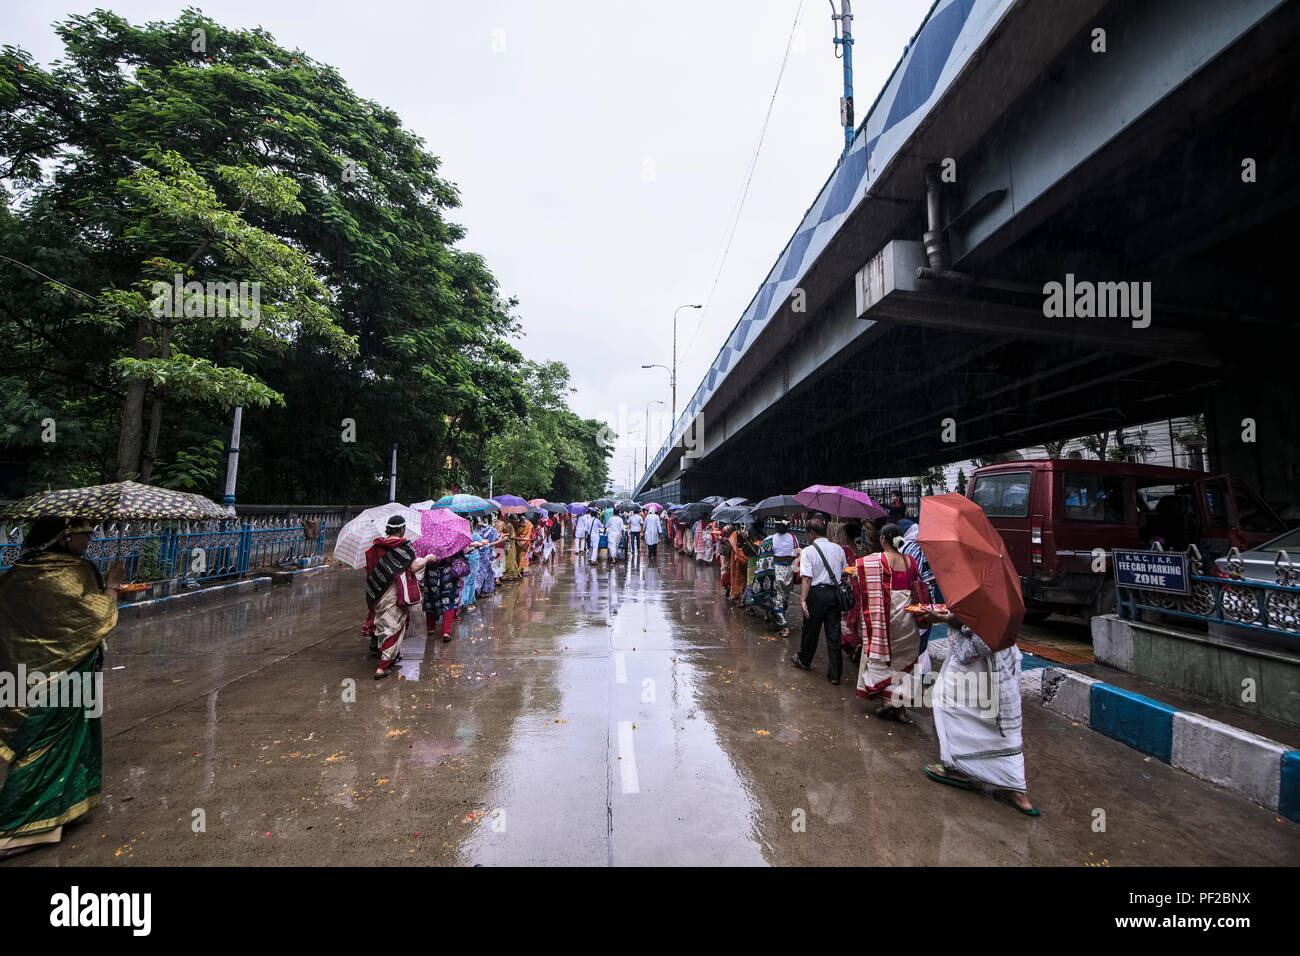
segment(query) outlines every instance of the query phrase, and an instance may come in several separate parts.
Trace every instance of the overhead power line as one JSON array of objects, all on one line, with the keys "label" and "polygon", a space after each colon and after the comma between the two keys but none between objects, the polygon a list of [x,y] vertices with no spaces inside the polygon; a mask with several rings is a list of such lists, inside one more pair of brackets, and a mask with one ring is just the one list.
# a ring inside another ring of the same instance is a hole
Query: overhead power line
[{"label": "overhead power line", "polygon": [[750,160],[743,187],[734,208],[733,214],[718,266],[703,310],[686,348],[683,353],[683,359],[690,354],[704,320],[709,314],[709,309],[734,237],[766,134],[775,101],[777,97],[802,12],[803,0],[800,0],[791,29],[784,55],[755,149]]}]

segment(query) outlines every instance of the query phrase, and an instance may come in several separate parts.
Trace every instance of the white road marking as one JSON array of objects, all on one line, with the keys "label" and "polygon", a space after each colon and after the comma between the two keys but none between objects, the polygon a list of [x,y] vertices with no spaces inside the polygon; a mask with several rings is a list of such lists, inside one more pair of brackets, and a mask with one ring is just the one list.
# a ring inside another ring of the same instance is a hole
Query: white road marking
[{"label": "white road marking", "polygon": [[633,738],[633,725],[631,721],[620,721],[618,727],[618,746],[620,761],[622,792],[626,794],[639,793],[639,786],[635,761]]},{"label": "white road marking", "polygon": [[614,656],[616,676],[616,682],[620,684],[627,684],[627,674],[625,654],[622,652],[616,652]]}]

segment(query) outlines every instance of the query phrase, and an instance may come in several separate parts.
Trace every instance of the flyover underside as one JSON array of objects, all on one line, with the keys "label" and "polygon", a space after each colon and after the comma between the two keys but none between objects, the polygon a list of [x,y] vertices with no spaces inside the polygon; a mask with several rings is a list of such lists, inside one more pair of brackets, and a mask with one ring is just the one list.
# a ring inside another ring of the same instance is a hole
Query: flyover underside
[{"label": "flyover underside", "polygon": [[801,488],[814,482],[843,483],[868,477],[918,473],[928,466],[1030,445],[1065,434],[1080,434],[1137,421],[1147,421],[1204,407],[1204,391],[1217,385],[1217,373],[1204,367],[1164,359],[1116,354],[1102,350],[883,323],[876,324],[858,345],[824,366],[821,375],[791,390],[783,401],[709,454],[690,465],[683,479],[683,498],[722,493],[754,497]]},{"label": "flyover underside", "polygon": [[[757,495],[828,482],[917,473],[933,466],[1181,414],[1206,412],[1214,466],[1248,477],[1275,501],[1300,501],[1300,376],[1296,374],[1298,338],[1293,282],[1295,221],[1300,195],[1290,171],[1300,167],[1299,59],[1289,52],[1300,37],[1300,4],[1288,4],[1090,157],[973,247],[956,241],[968,283],[916,282],[866,309],[862,334],[826,349],[823,331],[852,314],[853,274],[888,244],[871,226],[873,211],[895,210],[895,238],[919,241],[924,215],[919,176],[909,213],[899,199],[863,204],[804,283],[820,310],[811,316],[779,315],[765,335],[788,334],[786,345],[770,341],[753,356],[773,356],[708,410],[707,456],[691,461],[683,476],[682,499],[715,493]],[[1130,327],[1126,319],[1081,322],[1043,315],[1043,283],[1064,280],[1067,273],[1098,282],[1149,283],[1155,306],[1149,327]],[[782,375],[781,353],[817,342],[822,364],[761,410],[747,393]],[[1017,145],[1008,124],[997,124],[970,154],[1032,152],[1032,142]],[[1032,115],[1061,94],[1031,90],[1013,108]],[[1243,418],[1269,423],[1255,444],[1244,444],[1239,436]],[[1047,85],[1076,70],[1068,64],[1048,69]],[[955,441],[943,442],[943,419],[954,418]],[[1242,176],[1246,157],[1255,161],[1255,176]],[[1110,26],[1129,7],[1111,6]],[[973,193],[952,204],[967,209]]]}]

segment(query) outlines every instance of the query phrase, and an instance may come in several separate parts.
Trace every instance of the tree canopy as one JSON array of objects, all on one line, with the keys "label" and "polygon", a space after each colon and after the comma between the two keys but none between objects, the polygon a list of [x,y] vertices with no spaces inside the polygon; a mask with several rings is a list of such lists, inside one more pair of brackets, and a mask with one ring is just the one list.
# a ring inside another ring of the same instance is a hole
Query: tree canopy
[{"label": "tree canopy", "polygon": [[233,405],[243,404],[239,500],[286,503],[364,501],[386,496],[390,448],[399,444],[399,499],[417,500],[449,487],[486,491],[490,474],[496,489],[569,501],[599,495],[606,484],[608,451],[595,440],[601,423],[581,420],[568,407],[569,375],[562,362],[528,362],[514,344],[522,325],[483,258],[463,248],[464,230],[446,217],[461,203],[457,188],[439,174],[440,161],[392,110],[357,96],[334,68],[280,45],[262,29],[230,29],[191,7],[172,20],[136,26],[108,10],[67,17],[56,25],[66,56],[46,69],[17,47],[0,46],[0,374],[4,409],[0,440],[0,494],[130,477],[218,496]]}]

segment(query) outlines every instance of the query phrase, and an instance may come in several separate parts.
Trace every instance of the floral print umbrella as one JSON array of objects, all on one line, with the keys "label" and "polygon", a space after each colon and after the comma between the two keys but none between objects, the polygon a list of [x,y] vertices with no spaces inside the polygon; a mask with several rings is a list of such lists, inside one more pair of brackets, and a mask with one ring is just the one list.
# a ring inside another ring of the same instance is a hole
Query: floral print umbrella
[{"label": "floral print umbrella", "polygon": [[231,517],[227,510],[203,496],[126,481],[116,483],[38,493],[11,504],[0,513],[2,518],[26,520],[44,517],[81,517],[92,521],[115,520],[199,520]]},{"label": "floral print umbrella", "polygon": [[385,536],[385,527],[389,517],[393,515],[400,515],[406,522],[404,537],[412,540],[420,527],[421,515],[428,513],[415,511],[399,503],[389,503],[365,511],[343,526],[337,537],[333,558],[353,568],[365,567],[365,553],[378,537]]},{"label": "floral print umbrella", "polygon": [[442,497],[427,507],[418,508],[421,510],[446,509],[459,514],[482,514],[499,509],[500,506],[495,503],[474,495],[461,493]]},{"label": "floral print umbrella", "polygon": [[461,551],[473,541],[472,530],[469,521],[446,509],[434,509],[420,512],[420,535],[414,542],[415,553],[419,557],[431,556],[438,560],[449,557]]}]

